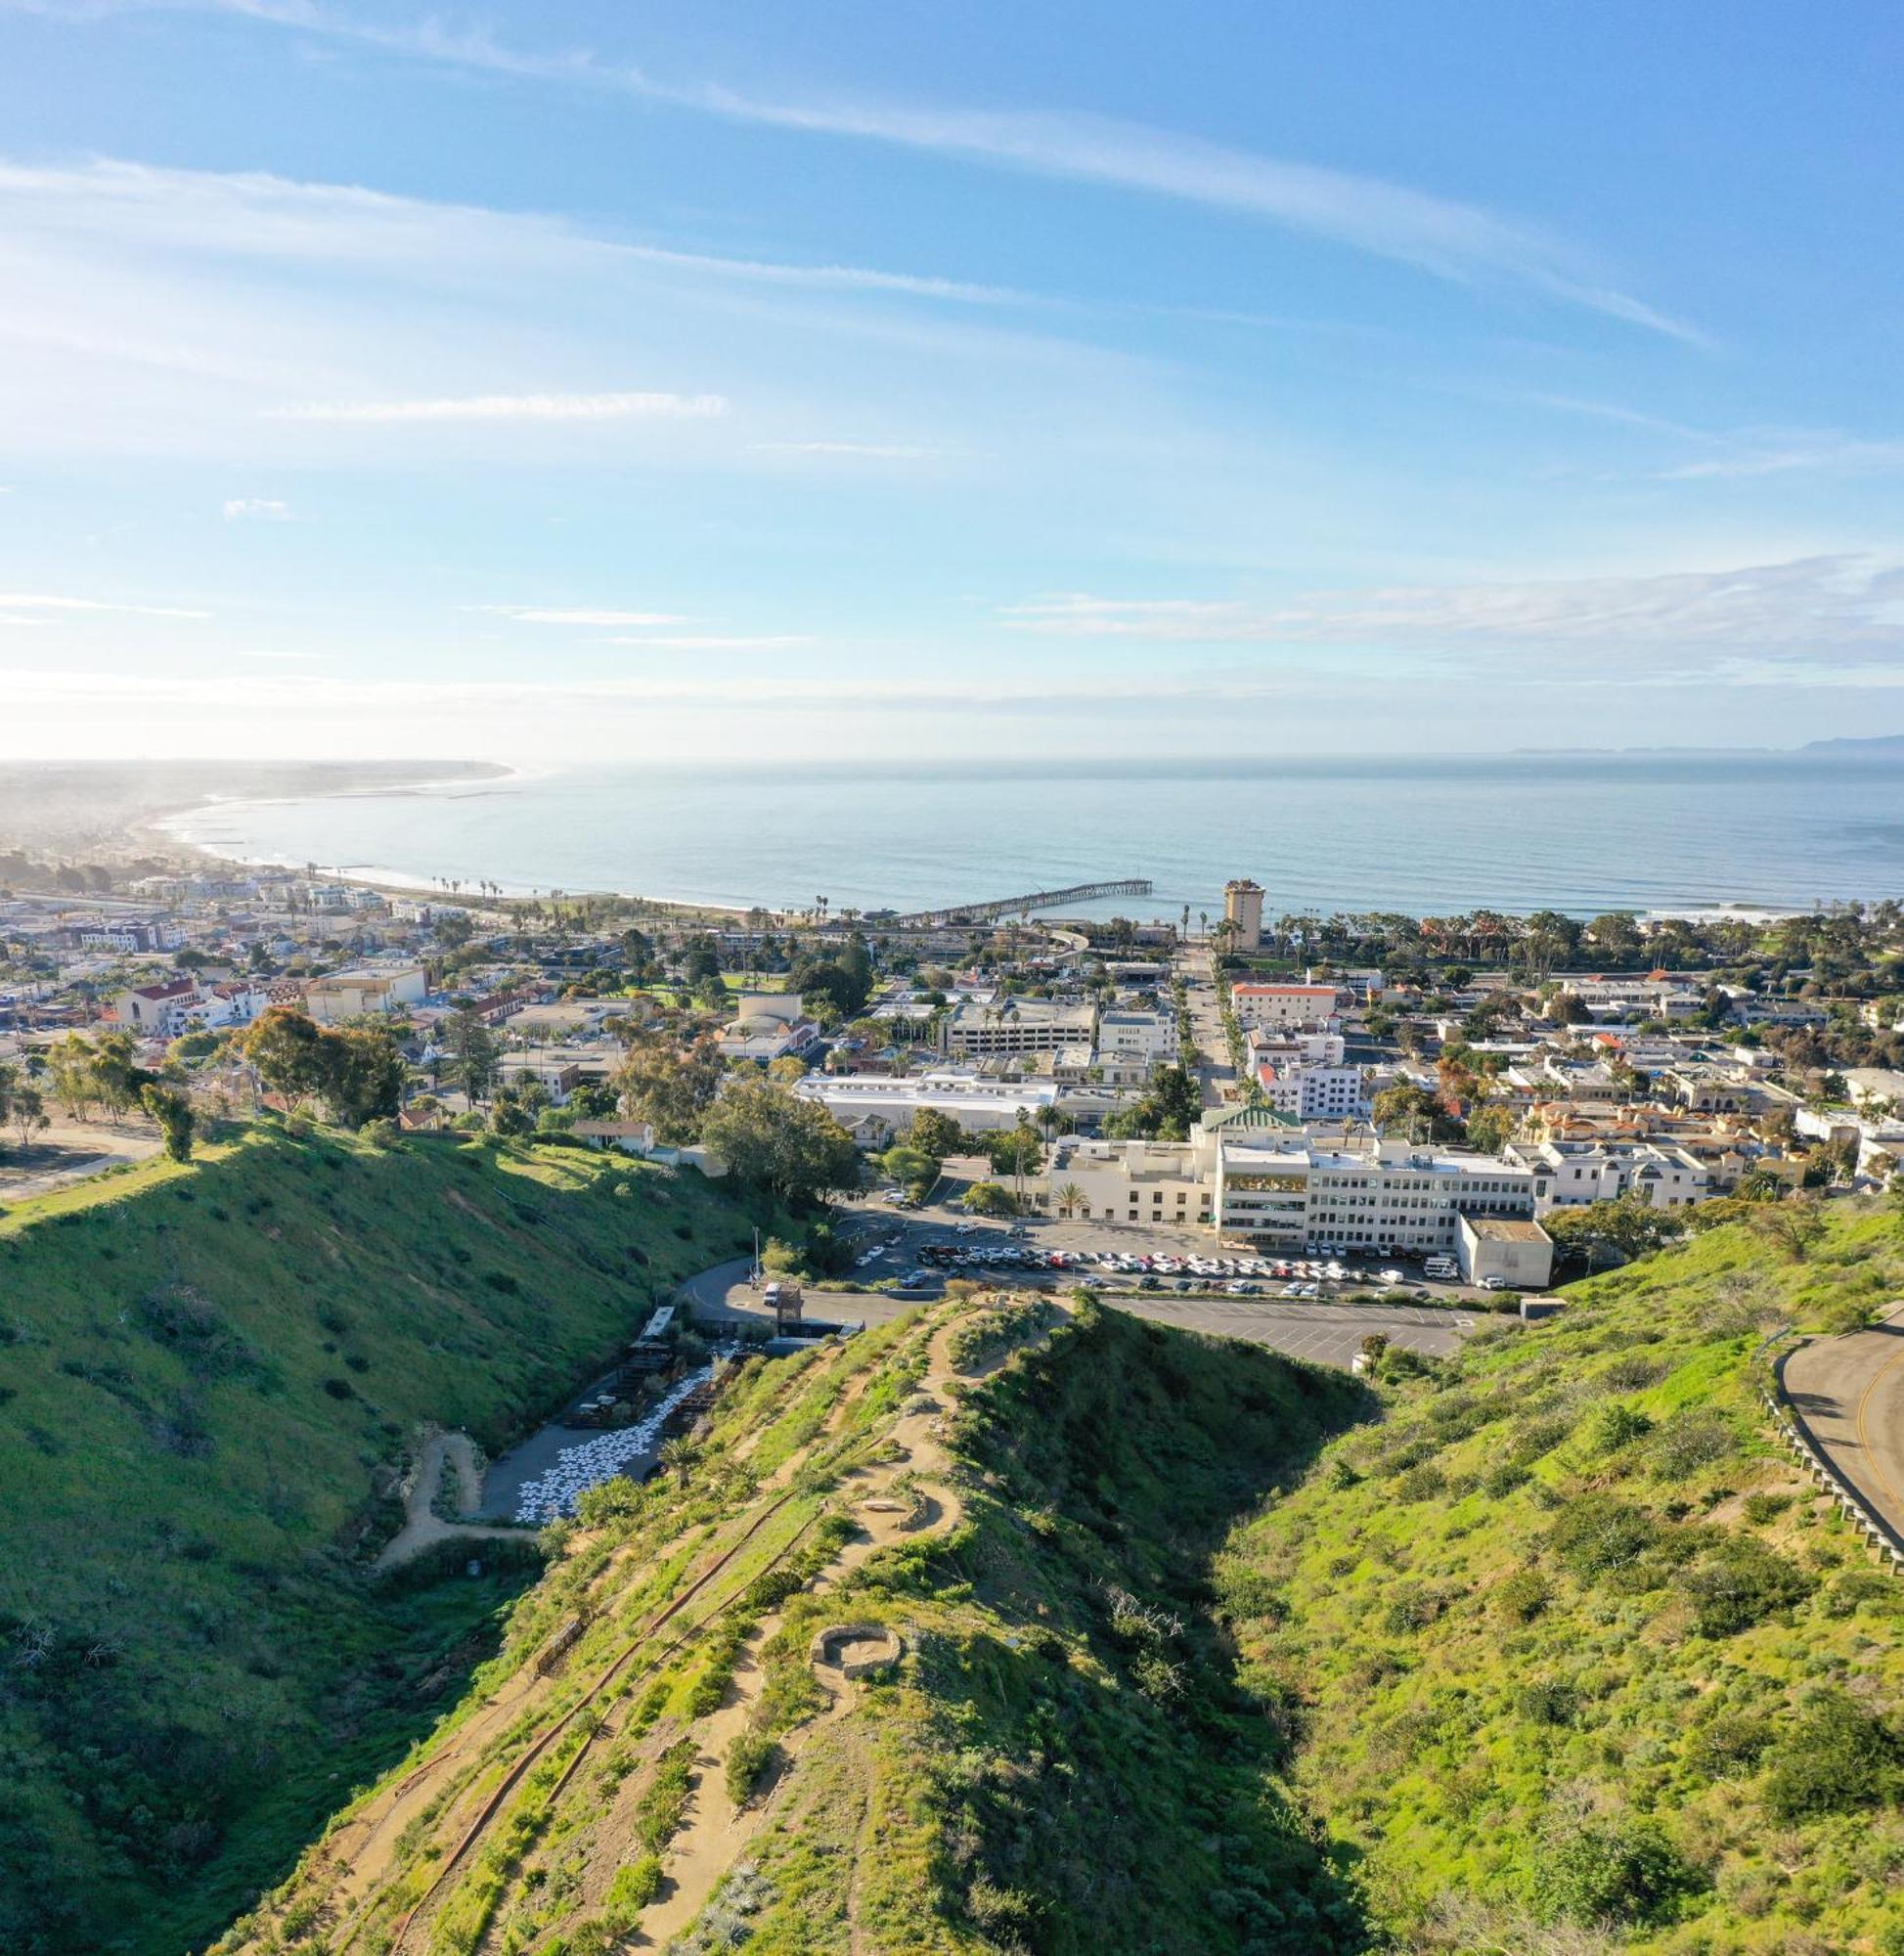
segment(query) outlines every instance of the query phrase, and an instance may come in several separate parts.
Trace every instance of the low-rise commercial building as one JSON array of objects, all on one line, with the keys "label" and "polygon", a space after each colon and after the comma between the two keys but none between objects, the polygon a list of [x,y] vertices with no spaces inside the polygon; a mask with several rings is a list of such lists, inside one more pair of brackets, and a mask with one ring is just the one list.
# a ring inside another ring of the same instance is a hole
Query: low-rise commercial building
[{"label": "low-rise commercial building", "polygon": [[1577,1207],[1632,1194],[1656,1209],[1689,1206],[1708,1199],[1712,1193],[1711,1172],[1683,1147],[1648,1142],[1556,1140],[1508,1142],[1503,1158],[1537,1174],[1544,1187],[1534,1212],[1538,1218],[1558,1207]]},{"label": "low-rise commercial building", "polygon": [[794,1084],[793,1092],[822,1104],[864,1147],[884,1147],[908,1129],[918,1112],[928,1109],[944,1114],[967,1133],[998,1132],[1017,1126],[1021,1111],[1037,1122],[1044,1110],[1055,1105],[1059,1088],[1050,1081],[985,1081],[960,1072],[902,1077],[809,1075]]},{"label": "low-rise commercial building", "polygon": [[1242,1028],[1317,1024],[1328,1020],[1338,1010],[1339,993],[1333,984],[1258,983],[1254,982],[1232,985],[1229,995],[1232,1008]]},{"label": "low-rise commercial building", "polygon": [[1525,1290],[1543,1290],[1551,1280],[1555,1246],[1538,1222],[1463,1214],[1456,1219],[1455,1259],[1464,1282],[1478,1285],[1493,1283]]}]

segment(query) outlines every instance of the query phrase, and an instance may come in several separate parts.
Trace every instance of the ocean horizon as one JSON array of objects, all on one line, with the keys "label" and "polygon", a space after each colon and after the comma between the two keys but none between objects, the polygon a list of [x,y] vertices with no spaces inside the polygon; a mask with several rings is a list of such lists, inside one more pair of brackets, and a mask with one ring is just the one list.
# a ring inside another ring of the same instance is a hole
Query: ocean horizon
[{"label": "ocean horizon", "polygon": [[1426,915],[1465,911],[1792,909],[1904,894],[1904,754],[1684,752],[1111,760],[746,765],[649,764],[515,770],[501,776],[318,796],[206,802],[159,823],[174,839],[226,860],[321,869],[423,889],[489,880],[510,894],[597,891],[721,907],[911,909],[989,900],[1111,878],[1150,878],[1153,895],[1063,907],[1075,913],[1175,917],[1219,911],[1223,881],[1247,873],[1265,885],[1267,912],[1386,910]]}]

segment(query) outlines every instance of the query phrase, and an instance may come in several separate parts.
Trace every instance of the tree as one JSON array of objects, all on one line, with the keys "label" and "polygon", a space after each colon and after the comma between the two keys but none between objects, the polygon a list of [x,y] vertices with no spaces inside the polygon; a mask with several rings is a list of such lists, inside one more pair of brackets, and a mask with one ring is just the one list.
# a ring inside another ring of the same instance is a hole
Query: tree
[{"label": "tree", "polygon": [[684,1051],[666,1038],[649,1038],[633,1045],[614,1081],[628,1118],[648,1123],[663,1142],[682,1143],[698,1138],[705,1116],[721,1088],[726,1072],[717,1045],[710,1041],[700,1041]]},{"label": "tree", "polygon": [[1616,1260],[1626,1261],[1650,1253],[1680,1232],[1683,1219],[1673,1211],[1655,1208],[1631,1191],[1614,1200],[1555,1209],[1544,1220],[1544,1225],[1563,1255],[1583,1259],[1592,1268],[1602,1253],[1610,1253]]},{"label": "tree", "polygon": [[1792,1262],[1802,1263],[1827,1232],[1828,1226],[1821,1203],[1814,1197],[1799,1195],[1758,1207],[1753,1216],[1754,1227]]},{"label": "tree", "polygon": [[1507,1107],[1495,1104],[1485,1104],[1475,1108],[1466,1120],[1468,1144],[1483,1153],[1497,1154],[1513,1136],[1517,1124],[1514,1114]]},{"label": "tree", "polygon": [[472,1103],[487,1098],[495,1087],[500,1068],[500,1044],[476,1010],[465,1005],[455,1012],[445,1028],[449,1061],[448,1072],[462,1087]]},{"label": "tree", "polygon": [[1016,1206],[1009,1192],[997,1181],[982,1180],[969,1185],[962,1198],[962,1205],[970,1214],[993,1217],[1003,1217],[1016,1213]]},{"label": "tree", "polygon": [[467,915],[455,911],[432,914],[431,931],[437,943],[447,950],[457,950],[467,944],[474,930]]},{"label": "tree", "polygon": [[931,1156],[914,1147],[899,1144],[887,1150],[880,1158],[880,1168],[887,1177],[915,1196],[921,1196],[938,1178],[939,1164]]},{"label": "tree", "polygon": [[853,1186],[859,1181],[859,1159],[850,1134],[820,1103],[791,1093],[774,1083],[758,1078],[732,1080],[709,1109],[702,1125],[702,1140],[719,1154],[739,1181],[769,1188],[786,1201],[815,1200],[832,1191]]},{"label": "tree", "polygon": [[1061,1216],[1069,1220],[1085,1202],[1085,1189],[1074,1180],[1066,1182],[1053,1192]]},{"label": "tree", "polygon": [[965,1149],[965,1137],[957,1123],[937,1109],[923,1108],[915,1112],[907,1135],[908,1144],[939,1162]]},{"label": "tree", "polygon": [[322,1034],[320,1044],[321,1090],[335,1122],[357,1131],[376,1119],[394,1119],[399,1110],[408,1071],[390,1034],[381,1028],[345,1028]]},{"label": "tree", "polygon": [[326,1068],[322,1030],[307,1016],[285,1007],[271,1007],[247,1028],[238,1045],[265,1088],[285,1099],[288,1111],[296,1112],[304,1101],[325,1088]]},{"label": "tree", "polygon": [[136,1043],[128,1032],[114,1032],[102,1036],[94,1048],[92,1071],[100,1098],[115,1123],[136,1103],[142,1084],[150,1077],[138,1066]]},{"label": "tree", "polygon": [[196,1118],[189,1098],[180,1090],[155,1084],[148,1084],[141,1090],[141,1103],[162,1133],[164,1153],[173,1161],[183,1163],[191,1159]]},{"label": "tree", "polygon": [[46,1078],[56,1097],[72,1120],[84,1120],[101,1095],[95,1064],[96,1056],[92,1045],[77,1034],[70,1033],[48,1049],[46,1056]]},{"label": "tree", "polygon": [[1433,1140],[1453,1138],[1461,1133],[1460,1123],[1451,1116],[1437,1094],[1410,1083],[1399,1082],[1376,1094],[1370,1111],[1377,1130],[1403,1129],[1416,1137]]}]

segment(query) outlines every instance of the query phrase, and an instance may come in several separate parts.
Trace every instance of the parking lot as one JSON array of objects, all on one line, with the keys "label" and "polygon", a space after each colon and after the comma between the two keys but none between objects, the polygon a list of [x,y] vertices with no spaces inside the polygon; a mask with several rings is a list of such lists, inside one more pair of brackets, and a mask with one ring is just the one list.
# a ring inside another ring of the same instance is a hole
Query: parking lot
[{"label": "parking lot", "polygon": [[[1281,1297],[1282,1280],[1260,1276],[1242,1278],[1257,1294],[1229,1296],[1220,1277],[1186,1293],[1173,1289],[1177,1276],[1159,1276],[1157,1290],[1138,1290],[1139,1276],[1088,1266],[1054,1272],[985,1265],[939,1269],[923,1264],[918,1253],[927,1244],[952,1242],[995,1249],[1016,1246],[1080,1255],[1243,1257],[1247,1252],[1221,1249],[1208,1231],[1030,1219],[1017,1238],[1006,1222],[982,1222],[961,1236],[957,1225],[968,1220],[953,1206],[900,1212],[879,1201],[860,1201],[843,1211],[843,1225],[863,1247],[855,1279],[868,1284],[926,1268],[929,1280],[908,1294],[832,1292],[808,1287],[809,1315],[882,1323],[913,1304],[942,1298],[947,1281],[964,1277],[1002,1284],[1089,1285],[1120,1308],[1161,1323],[1260,1343],[1294,1356],[1346,1368],[1364,1338],[1378,1332],[1395,1344],[1431,1356],[1448,1354],[1475,1325],[1459,1286],[1425,1284],[1412,1265],[1406,1291],[1428,1290],[1438,1301],[1426,1306],[1403,1296],[1347,1303],[1340,1294],[1381,1288],[1369,1283],[1323,1284],[1328,1295],[1311,1300]],[[760,1296],[747,1286],[748,1267],[743,1262],[709,1273],[692,1286],[697,1312],[749,1319],[761,1313]]]}]

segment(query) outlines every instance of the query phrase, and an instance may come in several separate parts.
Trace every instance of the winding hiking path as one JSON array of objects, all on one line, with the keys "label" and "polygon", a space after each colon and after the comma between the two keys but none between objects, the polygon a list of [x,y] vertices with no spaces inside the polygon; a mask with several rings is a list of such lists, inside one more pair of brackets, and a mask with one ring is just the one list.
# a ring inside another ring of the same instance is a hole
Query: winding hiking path
[{"label": "winding hiking path", "polygon": [[456,1468],[459,1513],[468,1514],[481,1507],[483,1476],[473,1442],[466,1434],[437,1432],[427,1436],[405,1498],[405,1524],[379,1553],[374,1566],[379,1572],[395,1568],[442,1540],[495,1538],[531,1539],[533,1533],[522,1529],[442,1519],[432,1509],[446,1460]]}]

